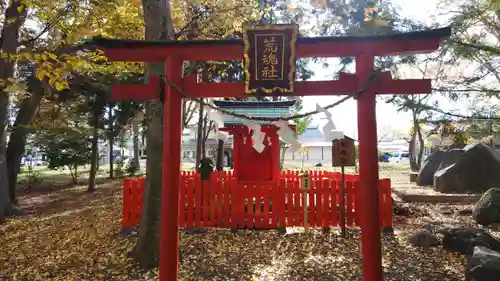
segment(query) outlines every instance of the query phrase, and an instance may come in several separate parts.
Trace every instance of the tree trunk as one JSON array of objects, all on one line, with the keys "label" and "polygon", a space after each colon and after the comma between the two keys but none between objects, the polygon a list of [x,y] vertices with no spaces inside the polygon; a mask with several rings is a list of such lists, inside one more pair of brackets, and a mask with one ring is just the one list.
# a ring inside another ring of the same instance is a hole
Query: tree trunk
[{"label": "tree trunk", "polygon": [[206,143],[208,139],[210,133],[214,128],[215,130],[215,125],[213,121],[208,120],[208,116],[206,116],[204,117],[203,128],[203,133],[202,148],[202,152],[203,158],[206,157]]},{"label": "tree trunk", "polygon": [[143,130],[141,132],[141,146],[142,154],[144,154],[144,150],[146,146],[147,146],[145,136],[146,138],[145,130],[146,126],[142,126]]},{"label": "tree trunk", "polygon": [[106,135],[108,142],[109,152],[108,150],[109,174],[109,178],[112,179],[114,178],[114,156],[113,152],[114,138],[115,140],[114,133],[114,128],[112,120],[113,120],[112,109],[112,104],[108,105],[108,110],[107,117],[109,122],[107,131]]},{"label": "tree trunk", "polygon": [[88,192],[92,192],[95,190],[96,184],[97,163],[98,161],[98,129],[100,116],[98,114],[94,113],[93,120],[93,137],[91,147],[91,164],[89,177],[88,188]]},{"label": "tree trunk", "polygon": [[114,155],[113,151],[114,141],[114,135],[111,131],[111,133],[108,133],[108,137],[109,155],[109,178],[112,179],[114,178]]},{"label": "tree trunk", "polygon": [[120,152],[120,156],[121,154],[122,158],[120,162],[123,164],[124,161],[123,161],[125,157],[125,146],[126,142],[125,141],[125,137],[124,133],[120,135],[119,138]]},{"label": "tree trunk", "polygon": [[73,182],[75,185],[78,184],[78,166],[76,163],[74,166],[74,175]]},{"label": "tree trunk", "polygon": [[[0,91],[0,221],[3,221],[5,217],[15,214],[16,209],[11,200],[9,194],[9,183],[7,167],[6,144],[6,130],[8,123],[9,94],[6,90],[7,84],[1,86]],[[5,55],[16,54],[18,46],[20,28],[24,23],[27,13],[27,9],[22,0],[11,0],[5,12],[4,21],[1,36],[1,47],[0,51]],[[14,76],[14,60],[8,58],[0,59],[0,80],[6,82]]]},{"label": "tree trunk", "polygon": [[7,168],[5,158],[5,144],[0,144],[0,223],[3,223],[5,218],[13,215],[17,215],[22,212],[14,205],[10,199],[8,189],[8,183]]},{"label": "tree trunk", "polygon": [[417,171],[419,170],[418,165],[416,160],[415,151],[416,134],[414,133],[410,140],[408,144],[410,146],[408,147],[409,155],[410,169],[413,171]]},{"label": "tree trunk", "polygon": [[44,94],[44,89],[41,83],[33,77],[35,85],[32,89],[31,96],[23,100],[22,102],[9,138],[6,154],[9,185],[9,194],[12,202],[16,202],[16,194],[15,196],[18,175],[20,171],[21,161],[24,154],[26,144],[29,130],[26,126],[35,119],[37,110]]},{"label": "tree trunk", "polygon": [[203,132],[202,134],[201,148],[202,158],[205,158],[206,156],[206,143],[207,137],[206,139],[207,131],[207,126],[208,120],[207,122],[208,117],[205,117],[203,120],[202,125],[203,123],[202,132]]},{"label": "tree trunk", "polygon": [[217,171],[223,171],[224,163],[224,141],[222,140],[218,140],[218,147],[217,152],[216,167]]},{"label": "tree trunk", "polygon": [[132,122],[133,140],[133,157],[132,161],[134,161],[133,163],[139,172],[140,168],[139,155],[139,123],[140,121],[135,118],[134,119]]},{"label": "tree trunk", "polygon": [[182,120],[183,129],[188,127],[188,125],[192,119],[193,116],[195,111],[196,103],[196,102],[188,100],[189,99],[183,99],[182,105],[183,107],[183,113]]},{"label": "tree trunk", "polygon": [[[158,100],[152,100],[147,102],[146,106],[147,130],[147,153],[146,176],[147,180],[144,192],[143,205],[138,239],[134,251],[134,256],[143,268],[152,268],[158,264],[159,252],[159,240],[161,209],[162,169],[163,115],[163,104]],[[146,40],[172,40],[175,38],[170,10],[170,2],[166,0],[142,0],[145,22]],[[153,75],[165,75],[165,62],[156,62],[146,64],[146,77]]]},{"label": "tree trunk", "polygon": [[199,113],[198,119],[197,136],[196,141],[197,139],[196,157],[195,162],[196,160],[195,166],[196,164],[196,171],[199,171],[199,166],[203,153],[203,126],[204,108],[203,99],[201,99],[199,106],[198,115]]},{"label": "tree trunk", "polygon": [[416,131],[415,129],[419,142],[419,152],[417,160],[417,167],[419,171],[420,169],[422,164],[423,156],[425,145],[424,140],[422,134],[420,125],[418,121],[415,122]]},{"label": "tree trunk", "polygon": [[[420,124],[418,118],[420,112],[413,110],[412,112],[413,130],[413,134],[411,139],[409,143],[409,155],[410,167],[412,171],[419,171],[421,167],[424,150],[425,145],[421,130]],[[418,139],[419,145],[419,151],[416,155],[416,143]]]}]

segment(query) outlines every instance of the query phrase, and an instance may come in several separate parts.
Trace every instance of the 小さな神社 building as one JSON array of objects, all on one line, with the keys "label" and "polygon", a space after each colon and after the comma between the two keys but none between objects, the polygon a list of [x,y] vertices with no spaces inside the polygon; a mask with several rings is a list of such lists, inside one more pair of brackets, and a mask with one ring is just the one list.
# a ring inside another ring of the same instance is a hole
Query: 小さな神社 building
[{"label": "\u5c0f\u3055\u306a\u795e\u793e building", "polygon": [[[264,147],[263,151],[258,151],[253,147],[252,136],[252,132],[241,118],[225,115],[224,118],[224,128],[219,129],[225,131],[233,135],[233,149],[234,171],[235,177],[240,181],[252,181],[275,180],[279,179],[281,169],[280,164],[280,141],[277,132],[279,128],[271,123],[261,122],[260,124],[261,130],[265,135],[263,143]],[[291,116],[290,108],[295,104],[295,100],[285,101],[233,101],[215,100],[214,105],[231,112],[243,114],[256,117],[267,117],[272,118],[287,117]],[[291,129],[295,129],[295,125],[290,125]]]}]

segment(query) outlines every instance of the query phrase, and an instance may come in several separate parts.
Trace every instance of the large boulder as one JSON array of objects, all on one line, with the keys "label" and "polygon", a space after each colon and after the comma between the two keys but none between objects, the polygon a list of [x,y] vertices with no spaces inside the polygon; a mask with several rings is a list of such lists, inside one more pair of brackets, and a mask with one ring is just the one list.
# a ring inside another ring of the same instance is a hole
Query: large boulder
[{"label": "large boulder", "polygon": [[468,263],[466,269],[466,280],[473,281],[500,281],[500,253],[484,247],[478,246],[479,247],[474,247],[473,254],[468,260]]},{"label": "large boulder", "polygon": [[411,245],[418,247],[429,247],[436,246],[440,244],[440,240],[428,230],[420,230],[414,233],[413,233],[408,236],[408,240]]},{"label": "large boulder", "polygon": [[489,147],[480,143],[468,145],[464,148],[463,156],[457,157],[455,162],[441,168],[434,175],[434,187],[436,191],[444,193],[482,193],[493,187],[500,186],[500,155]]},{"label": "large boulder", "polygon": [[482,229],[476,228],[445,228],[437,232],[443,236],[442,242],[443,248],[447,250],[464,254],[472,254],[474,247],[479,246],[485,247],[496,251],[500,251],[500,240],[494,236]]},{"label": "large boulder", "polygon": [[447,151],[437,151],[432,154],[428,157],[424,163],[421,168],[416,182],[418,186],[432,186],[434,182],[434,176],[437,171],[442,168],[454,163],[464,154],[464,150],[460,149],[451,149]]},{"label": "large boulder", "polygon": [[427,157],[421,168],[417,177],[416,184],[419,186],[432,186],[433,182],[434,174],[438,169],[445,156],[446,152],[442,151],[436,151]]},{"label": "large boulder", "polygon": [[442,161],[436,171],[442,169],[451,165],[455,163],[464,155],[465,151],[464,149],[463,149],[454,148],[447,151]]},{"label": "large boulder", "polygon": [[496,223],[500,223],[500,188],[492,188],[486,192],[476,204],[473,210],[473,217],[476,222],[477,223],[485,226]]}]

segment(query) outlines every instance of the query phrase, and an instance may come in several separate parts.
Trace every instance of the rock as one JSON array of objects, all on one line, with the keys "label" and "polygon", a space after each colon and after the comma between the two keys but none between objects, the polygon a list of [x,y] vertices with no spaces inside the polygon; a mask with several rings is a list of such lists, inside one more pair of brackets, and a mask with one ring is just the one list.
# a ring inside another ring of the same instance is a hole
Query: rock
[{"label": "rock", "polygon": [[442,151],[437,151],[428,156],[421,168],[416,180],[417,185],[420,186],[432,186],[433,182],[434,173],[437,171],[439,166],[443,160],[445,156],[446,152]]},{"label": "rock", "polygon": [[443,248],[447,250],[464,254],[472,254],[475,246],[482,246],[496,251],[500,251],[500,240],[494,236],[493,236],[484,230],[477,228],[445,228],[438,231],[443,237]]},{"label": "rock", "polygon": [[489,147],[480,143],[465,146],[463,155],[457,158],[455,162],[449,165],[441,167],[434,175],[434,187],[436,191],[444,193],[482,193],[489,189],[500,185],[500,155]]},{"label": "rock", "polygon": [[479,246],[475,247],[474,246],[473,255],[468,259],[468,263],[466,269],[466,280],[475,281],[500,281],[500,253],[484,247]]},{"label": "rock", "polygon": [[398,205],[393,205],[392,209],[394,215],[403,216],[409,216],[414,213],[413,212],[408,205],[402,204],[396,204]]},{"label": "rock", "polygon": [[408,238],[408,239],[411,245],[419,247],[427,247],[436,246],[440,244],[440,240],[429,231],[427,230],[421,230],[411,234]]},{"label": "rock", "polygon": [[500,223],[500,188],[493,188],[484,193],[484,194],[476,204],[473,210],[473,217],[476,222],[477,223],[485,226],[496,223]]},{"label": "rock", "polygon": [[395,202],[392,207],[393,213],[394,215],[399,216],[410,216],[418,214],[425,215],[427,212],[415,206],[411,206],[411,205],[407,203]]},{"label": "rock", "polygon": [[459,157],[464,154],[464,150],[460,149],[452,149],[447,151],[437,151],[432,154],[428,157],[424,163],[421,168],[418,176],[416,182],[418,186],[432,186],[434,183],[434,176],[437,171],[442,168],[456,162]]},{"label": "rock", "polygon": [[447,151],[446,150],[446,154],[439,166],[437,170],[447,167],[457,162],[464,154],[465,150],[461,149],[457,149],[455,148]]}]

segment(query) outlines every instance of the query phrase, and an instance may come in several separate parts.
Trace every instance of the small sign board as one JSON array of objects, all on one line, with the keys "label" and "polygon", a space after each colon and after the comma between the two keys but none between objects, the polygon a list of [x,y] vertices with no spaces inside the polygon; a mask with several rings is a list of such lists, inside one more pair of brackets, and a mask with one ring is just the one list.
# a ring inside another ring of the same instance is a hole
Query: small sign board
[{"label": "small sign board", "polygon": [[337,139],[332,142],[332,167],[351,166],[356,166],[355,155],[355,147],[354,140],[345,136],[344,139],[339,140]]},{"label": "small sign board", "polygon": [[302,173],[301,175],[300,173],[300,186],[302,190],[308,190],[310,187],[310,175],[306,173]]},{"label": "small sign board", "polygon": [[297,37],[298,25],[255,25],[245,24],[243,27],[244,53],[245,87],[245,93],[253,94],[289,93],[294,91],[295,73],[295,62],[296,58],[295,51],[295,45]]}]

